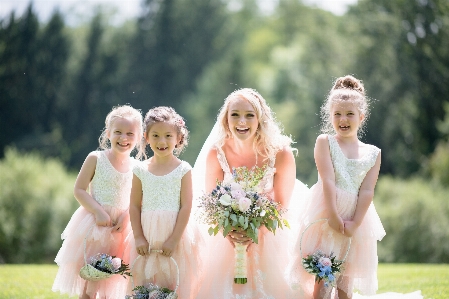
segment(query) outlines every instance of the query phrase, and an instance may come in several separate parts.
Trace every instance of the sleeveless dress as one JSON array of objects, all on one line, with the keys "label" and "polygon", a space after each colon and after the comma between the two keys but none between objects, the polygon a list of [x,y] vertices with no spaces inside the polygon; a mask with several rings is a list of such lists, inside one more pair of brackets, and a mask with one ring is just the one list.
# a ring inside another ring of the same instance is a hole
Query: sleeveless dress
[{"label": "sleeveless dress", "polygon": [[[348,238],[330,228],[326,221],[316,221],[326,217],[322,181],[318,177],[318,182],[312,187],[310,197],[304,204],[299,223],[301,233],[294,248],[297,255],[293,262],[292,282],[298,283],[303,292],[301,298],[313,298],[314,276],[304,270],[301,263],[301,258],[313,253],[319,249],[326,254],[333,252],[339,260],[343,258],[348,248]],[[344,269],[337,280],[339,288],[349,294],[356,290],[365,295],[374,295],[378,287],[377,274],[378,259],[377,254],[377,244],[386,234],[373,203],[371,203],[361,224],[352,238],[349,251],[344,265]],[[368,171],[375,165],[380,149],[370,144],[368,152],[359,159],[347,159],[334,136],[329,135],[328,139],[331,157],[335,174],[337,212],[345,220],[351,220],[356,210],[359,189]],[[384,294],[366,298],[422,298],[418,291],[409,297],[402,297],[402,294],[392,293]],[[365,298],[361,295],[354,294],[353,298]],[[301,243],[302,245],[302,256],[299,256]],[[326,299],[331,296],[328,289]]]},{"label": "sleeveless dress", "polygon": [[[81,206],[80,206],[72,216],[61,236],[64,241],[55,259],[59,267],[52,290],[71,295],[83,293],[86,281],[79,276],[79,270],[85,264],[84,257],[84,240],[87,236],[86,247],[86,256],[89,263],[89,258],[98,253],[104,253],[122,258],[127,265],[129,261],[126,251],[127,242],[126,238],[132,228],[129,222],[126,227],[121,233],[112,232],[112,227],[97,227],[94,215]],[[94,153],[97,157],[96,169],[89,188],[91,196],[100,204],[109,215],[114,224],[120,215],[128,210],[133,173],[132,168],[126,173],[119,172],[111,164],[104,151],[95,151]],[[98,295],[102,298],[124,298],[126,292],[127,280],[120,275],[112,275],[110,278],[95,282],[88,282],[87,293],[91,296]],[[133,166],[135,160],[131,158]]]},{"label": "sleeveless dress", "polygon": [[[155,175],[148,171],[147,163],[141,161],[134,170],[134,174],[141,180],[143,192],[141,216],[141,223],[145,238],[149,243],[150,249],[161,249],[163,244],[172,233],[175,226],[180,206],[181,180],[186,173],[192,169],[188,162],[183,161],[180,165],[168,174],[161,176]],[[135,262],[132,269],[133,281],[129,281],[128,292],[130,296],[133,288],[140,285],[145,285],[150,282],[162,287],[166,287],[175,290],[177,273],[176,268],[171,259],[156,253],[134,260],[138,257],[136,250],[134,237],[130,233],[130,259]],[[197,246],[198,239],[192,227],[188,225],[185,230],[183,235],[172,255],[179,267],[180,277],[180,284],[177,293],[181,299],[195,298],[198,283],[199,269]]]},{"label": "sleeveless dress", "polygon": [[[289,228],[277,229],[275,235],[267,230],[261,230],[258,244],[252,244],[247,253],[248,258],[247,271],[248,282],[244,284],[234,284],[234,266],[235,262],[234,249],[228,240],[220,233],[215,236],[207,236],[207,228],[203,227],[206,248],[202,254],[205,261],[204,277],[197,299],[261,299],[272,298],[280,299],[297,298],[289,287],[286,277],[286,270],[290,256],[288,246]],[[273,188],[273,180],[276,170],[274,166],[276,161],[272,160],[268,162],[266,173],[257,187],[269,195]],[[216,148],[218,160],[224,173],[224,183],[229,183],[233,181],[232,174],[224,153],[221,148]]]}]

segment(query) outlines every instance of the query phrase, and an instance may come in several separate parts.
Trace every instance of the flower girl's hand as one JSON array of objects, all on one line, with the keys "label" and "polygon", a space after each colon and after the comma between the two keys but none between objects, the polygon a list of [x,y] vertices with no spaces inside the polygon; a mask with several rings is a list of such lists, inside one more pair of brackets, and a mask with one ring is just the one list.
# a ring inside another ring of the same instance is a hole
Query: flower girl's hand
[{"label": "flower girl's hand", "polygon": [[101,208],[97,210],[94,215],[95,217],[96,225],[101,226],[112,226],[112,222],[110,216],[104,211],[105,210]]},{"label": "flower girl's hand", "polygon": [[344,234],[349,237],[352,237],[355,233],[358,228],[358,225],[353,221],[344,221]]},{"label": "flower girl's hand", "polygon": [[328,221],[328,225],[333,229],[342,234],[346,233],[345,232],[344,223],[341,217],[337,215],[329,217]]},{"label": "flower girl's hand", "polygon": [[115,233],[115,232],[120,233],[125,229],[128,223],[129,219],[129,214],[128,210],[124,212],[118,217],[118,218],[116,223],[113,225],[112,232]]},{"label": "flower girl's hand", "polygon": [[171,257],[175,248],[176,248],[177,242],[176,243],[173,239],[169,238],[170,239],[166,240],[162,246],[162,253],[164,256]]},{"label": "flower girl's hand", "polygon": [[148,241],[144,238],[146,237],[140,236],[142,237],[135,237],[135,244],[137,253],[142,256],[149,254],[150,250]]}]

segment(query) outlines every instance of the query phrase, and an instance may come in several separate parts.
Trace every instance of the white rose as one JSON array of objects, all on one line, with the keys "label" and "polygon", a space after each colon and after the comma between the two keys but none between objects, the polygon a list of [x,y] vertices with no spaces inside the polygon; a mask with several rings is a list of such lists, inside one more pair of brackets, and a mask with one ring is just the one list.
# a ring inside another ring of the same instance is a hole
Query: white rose
[{"label": "white rose", "polygon": [[251,203],[250,199],[249,199],[245,197],[241,197],[239,200],[239,210],[242,212],[246,212],[250,207]]},{"label": "white rose", "polygon": [[263,209],[260,213],[261,218],[262,217],[266,215],[266,211],[264,210]]},{"label": "white rose", "polygon": [[232,201],[232,199],[230,195],[226,194],[225,194],[220,197],[219,201],[222,205],[227,206],[231,205]]}]

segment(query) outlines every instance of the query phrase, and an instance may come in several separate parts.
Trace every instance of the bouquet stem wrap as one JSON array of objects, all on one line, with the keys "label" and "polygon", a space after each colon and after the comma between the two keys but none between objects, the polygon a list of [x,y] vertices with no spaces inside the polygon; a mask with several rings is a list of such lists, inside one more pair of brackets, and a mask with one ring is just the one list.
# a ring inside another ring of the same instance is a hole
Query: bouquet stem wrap
[{"label": "bouquet stem wrap", "polygon": [[234,277],[234,282],[237,284],[246,284],[247,282],[247,255],[246,251],[247,245],[243,245],[238,243],[235,243],[235,249],[234,247],[235,255]]}]

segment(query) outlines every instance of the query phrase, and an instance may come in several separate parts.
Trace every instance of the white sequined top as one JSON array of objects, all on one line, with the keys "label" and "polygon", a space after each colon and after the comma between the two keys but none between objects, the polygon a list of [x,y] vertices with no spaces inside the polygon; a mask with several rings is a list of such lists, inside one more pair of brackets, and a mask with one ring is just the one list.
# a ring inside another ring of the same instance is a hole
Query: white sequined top
[{"label": "white sequined top", "polygon": [[[263,177],[256,187],[260,193],[261,192],[265,193],[269,193],[273,190],[273,186],[274,174],[276,173],[276,169],[274,167],[275,163],[275,159],[271,159],[268,164],[266,171]],[[216,147],[217,151],[217,158],[222,169],[224,173],[224,183],[228,183],[233,182],[234,179],[230,168],[225,155],[221,148]]]},{"label": "white sequined top", "polygon": [[380,149],[373,145],[369,145],[369,150],[364,156],[358,159],[348,159],[344,154],[334,136],[328,135],[330,152],[335,174],[336,187],[357,195],[361,185],[367,173],[375,164],[378,155],[380,151]]},{"label": "white sequined top", "polygon": [[107,157],[105,151],[95,151],[93,152],[97,157],[97,162],[94,176],[90,184],[90,192],[92,196],[97,202],[103,206],[111,206],[125,211],[129,206],[130,198],[130,192],[132,184],[132,180],[133,174],[132,169],[136,161],[132,158],[131,166],[129,171],[125,173],[121,173],[114,168]]},{"label": "white sequined top", "polygon": [[192,169],[192,168],[188,162],[182,161],[181,164],[168,174],[160,176],[155,175],[148,171],[147,163],[141,161],[134,169],[134,174],[141,180],[143,192],[142,207],[142,212],[149,211],[174,211],[178,212],[180,209],[180,203],[181,181],[185,174]]}]

